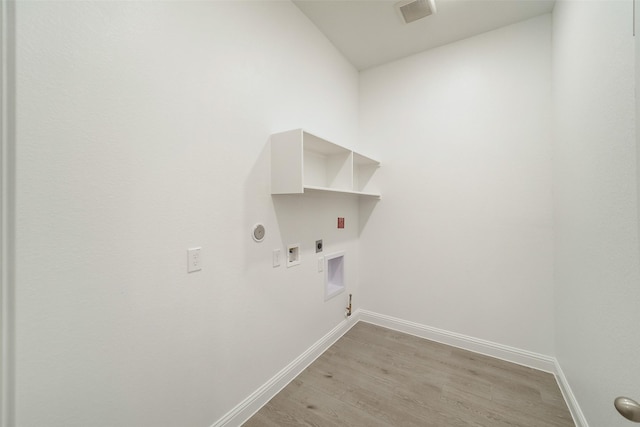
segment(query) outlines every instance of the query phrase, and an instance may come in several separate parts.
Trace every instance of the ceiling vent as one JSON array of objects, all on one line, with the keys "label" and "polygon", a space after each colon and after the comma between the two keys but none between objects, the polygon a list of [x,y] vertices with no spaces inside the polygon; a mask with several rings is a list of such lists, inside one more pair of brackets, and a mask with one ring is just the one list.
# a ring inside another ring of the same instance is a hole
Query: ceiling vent
[{"label": "ceiling vent", "polygon": [[396,9],[398,10],[404,21],[407,24],[436,13],[436,10],[434,0],[404,0],[395,4]]}]

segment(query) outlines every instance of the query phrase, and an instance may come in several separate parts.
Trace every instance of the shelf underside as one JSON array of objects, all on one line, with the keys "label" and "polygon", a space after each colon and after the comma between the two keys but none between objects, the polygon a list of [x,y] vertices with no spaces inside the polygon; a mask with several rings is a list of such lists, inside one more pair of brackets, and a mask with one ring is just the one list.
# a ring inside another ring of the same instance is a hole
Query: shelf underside
[{"label": "shelf underside", "polygon": [[324,187],[312,186],[304,186],[305,193],[307,190],[316,191],[329,192],[336,193],[351,194],[361,196],[379,198],[382,196],[378,193],[365,192],[348,190],[336,189]]}]

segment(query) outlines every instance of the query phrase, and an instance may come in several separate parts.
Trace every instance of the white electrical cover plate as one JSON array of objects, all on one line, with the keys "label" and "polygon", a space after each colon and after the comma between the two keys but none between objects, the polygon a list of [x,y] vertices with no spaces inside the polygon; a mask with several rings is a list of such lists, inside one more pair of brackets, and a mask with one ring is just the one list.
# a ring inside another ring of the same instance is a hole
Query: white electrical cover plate
[{"label": "white electrical cover plate", "polygon": [[201,250],[200,246],[195,248],[190,248],[187,250],[188,256],[187,268],[187,272],[190,273],[202,270]]},{"label": "white electrical cover plate", "polygon": [[274,249],[273,252],[273,267],[277,267],[280,266],[280,260],[281,250],[279,249]]}]

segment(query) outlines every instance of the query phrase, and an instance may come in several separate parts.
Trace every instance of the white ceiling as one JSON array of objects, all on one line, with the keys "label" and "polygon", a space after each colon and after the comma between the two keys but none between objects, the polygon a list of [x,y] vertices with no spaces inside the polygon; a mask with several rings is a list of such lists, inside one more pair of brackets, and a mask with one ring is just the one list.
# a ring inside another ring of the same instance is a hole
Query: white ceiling
[{"label": "white ceiling", "polygon": [[554,0],[435,0],[437,13],[406,25],[393,5],[399,0],[293,0],[300,10],[321,30],[357,69],[362,70],[426,50],[534,17],[553,11]]}]

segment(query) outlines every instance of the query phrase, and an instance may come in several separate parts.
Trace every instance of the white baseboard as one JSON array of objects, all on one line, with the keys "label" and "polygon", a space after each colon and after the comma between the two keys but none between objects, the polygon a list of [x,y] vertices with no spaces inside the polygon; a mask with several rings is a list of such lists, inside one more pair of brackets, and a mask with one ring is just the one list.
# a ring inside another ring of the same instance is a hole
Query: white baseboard
[{"label": "white baseboard", "polygon": [[343,321],[263,385],[216,422],[210,427],[224,427],[239,426],[252,416],[359,321],[366,322],[416,336],[503,360],[554,374],[577,427],[588,427],[586,420],[564,375],[556,359],[552,357],[440,329],[365,310],[357,309],[350,318]]},{"label": "white baseboard", "polygon": [[589,427],[586,419],[566,378],[557,360],[556,361],[556,379],[563,396],[575,423],[576,427]]},{"label": "white baseboard", "polygon": [[427,339],[511,362],[554,374],[562,394],[575,423],[576,427],[589,427],[585,417],[556,358],[491,342],[443,330],[364,310],[359,310],[359,320]]},{"label": "white baseboard", "polygon": [[212,425],[211,427],[224,427],[239,426],[243,424],[305,369],[358,322],[358,313],[356,310],[351,317],[344,320],[332,330],[319,340],[302,354],[290,363],[273,377]]},{"label": "white baseboard", "polygon": [[556,373],[556,363],[555,358],[524,350],[440,329],[368,311],[362,310],[359,314],[359,320],[427,339],[514,363],[554,374]]}]

